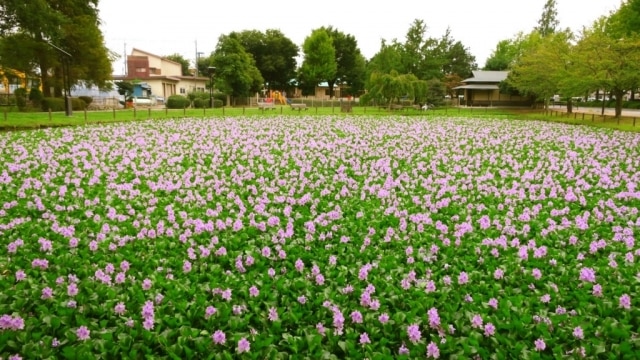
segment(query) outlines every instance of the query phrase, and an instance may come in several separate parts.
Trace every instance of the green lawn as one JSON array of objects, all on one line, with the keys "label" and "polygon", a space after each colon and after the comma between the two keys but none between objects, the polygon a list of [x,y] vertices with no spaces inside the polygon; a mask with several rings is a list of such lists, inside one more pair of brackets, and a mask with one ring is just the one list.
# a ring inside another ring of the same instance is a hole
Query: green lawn
[{"label": "green lawn", "polygon": [[[272,110],[263,110],[247,107],[228,107],[212,109],[126,109],[103,111],[74,111],[72,116],[67,117],[64,112],[45,113],[41,112],[18,112],[13,109],[4,108],[0,114],[0,131],[6,131],[47,127],[85,125],[154,119],[196,118],[226,116],[257,116],[298,115],[302,116],[313,115],[333,115],[340,116],[348,114],[340,111],[340,107],[313,107],[306,110],[293,110],[286,106],[279,106]],[[558,113],[545,113],[541,110],[493,108],[451,108],[443,107],[426,111],[411,109],[389,111],[387,108],[353,106],[351,115],[392,115],[439,117],[443,116],[509,118],[516,120],[536,120],[577,124],[636,132],[640,132],[640,121],[634,124],[633,118],[623,118],[619,120],[611,117],[604,118],[600,116],[588,114],[583,118],[581,114],[569,115]]]}]

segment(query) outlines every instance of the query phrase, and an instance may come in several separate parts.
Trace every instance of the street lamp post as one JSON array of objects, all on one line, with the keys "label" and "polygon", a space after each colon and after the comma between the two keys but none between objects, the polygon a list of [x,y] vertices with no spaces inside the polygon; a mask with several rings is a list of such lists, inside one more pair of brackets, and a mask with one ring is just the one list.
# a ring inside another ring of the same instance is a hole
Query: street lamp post
[{"label": "street lamp post", "polygon": [[62,67],[63,77],[63,85],[65,93],[65,116],[72,116],[72,106],[70,96],[70,61],[72,57],[71,54],[49,42],[46,43],[59,52],[63,55],[62,60],[63,69]]},{"label": "street lamp post", "polygon": [[214,106],[213,95],[214,82],[214,76],[216,68],[212,66],[208,67],[209,76],[210,76],[210,106],[213,110]]}]

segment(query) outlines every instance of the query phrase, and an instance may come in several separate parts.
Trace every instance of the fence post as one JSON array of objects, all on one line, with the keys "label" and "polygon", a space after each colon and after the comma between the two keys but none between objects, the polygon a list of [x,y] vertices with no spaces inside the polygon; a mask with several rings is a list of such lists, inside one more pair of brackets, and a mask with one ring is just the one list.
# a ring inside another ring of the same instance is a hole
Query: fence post
[{"label": "fence post", "polygon": [[114,106],[113,111],[113,118],[115,121],[116,117],[116,110]]},{"label": "fence post", "polygon": [[8,121],[8,114],[7,109],[5,106],[4,113],[4,118],[5,122]]},{"label": "fence post", "polygon": [[223,105],[222,110],[222,115],[225,116],[225,108]]},{"label": "fence post", "polygon": [[636,117],[633,117],[633,127],[635,127],[636,123]]},{"label": "fence post", "polygon": [[148,119],[151,119],[151,108],[148,108]]},{"label": "fence post", "polygon": [[245,112],[245,108],[246,109],[244,105],[242,109],[242,113],[244,116]]},{"label": "fence post", "polygon": [[204,106],[203,109],[203,117],[206,117],[206,106]]},{"label": "fence post", "polygon": [[136,107],[134,107],[133,110],[133,115],[135,121],[137,114]]},{"label": "fence post", "polygon": [[87,111],[85,107],[84,112],[84,119],[86,125],[87,122]]},{"label": "fence post", "polygon": [[585,114],[585,113],[582,113],[582,119],[584,122]]},{"label": "fence post", "polygon": [[186,106],[187,105],[183,106],[183,116],[187,117],[186,116]]},{"label": "fence post", "polygon": [[592,118],[591,121],[594,122],[595,114],[592,114]]},{"label": "fence post", "polygon": [[165,116],[168,116],[168,107],[165,106]]},{"label": "fence post", "polygon": [[48,111],[49,121],[52,122],[52,112],[50,107]]}]

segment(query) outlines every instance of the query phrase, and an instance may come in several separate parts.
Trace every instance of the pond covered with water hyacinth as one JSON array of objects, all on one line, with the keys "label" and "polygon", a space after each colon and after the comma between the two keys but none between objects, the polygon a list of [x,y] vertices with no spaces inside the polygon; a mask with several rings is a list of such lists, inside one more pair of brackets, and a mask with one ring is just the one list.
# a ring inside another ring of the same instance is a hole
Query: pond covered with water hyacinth
[{"label": "pond covered with water hyacinth", "polygon": [[32,358],[249,358],[370,359],[405,358],[511,359],[520,358],[640,358],[640,244],[640,135],[578,126],[507,120],[338,117],[276,117],[175,120],[55,129],[0,134],[0,358]]}]

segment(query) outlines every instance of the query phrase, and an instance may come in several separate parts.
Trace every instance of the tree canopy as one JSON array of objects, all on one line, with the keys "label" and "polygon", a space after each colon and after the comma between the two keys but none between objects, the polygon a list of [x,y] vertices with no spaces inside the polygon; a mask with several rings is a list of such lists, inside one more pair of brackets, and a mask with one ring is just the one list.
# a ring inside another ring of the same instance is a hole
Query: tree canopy
[{"label": "tree canopy", "polygon": [[190,64],[189,60],[184,57],[183,55],[176,53],[170,55],[164,56],[164,58],[181,64],[181,75],[186,76],[190,75]]},{"label": "tree canopy", "polygon": [[[62,91],[62,61],[70,61],[70,78],[72,85],[82,80],[90,85],[95,85],[108,88],[112,70],[111,62],[116,56],[107,49],[101,32],[97,0],[1,0],[0,5],[0,49],[3,55],[0,59],[0,66],[16,69],[32,76],[39,76],[43,85],[43,94],[50,97],[52,86],[58,96]],[[62,54],[56,47],[68,53],[71,57]]]}]

